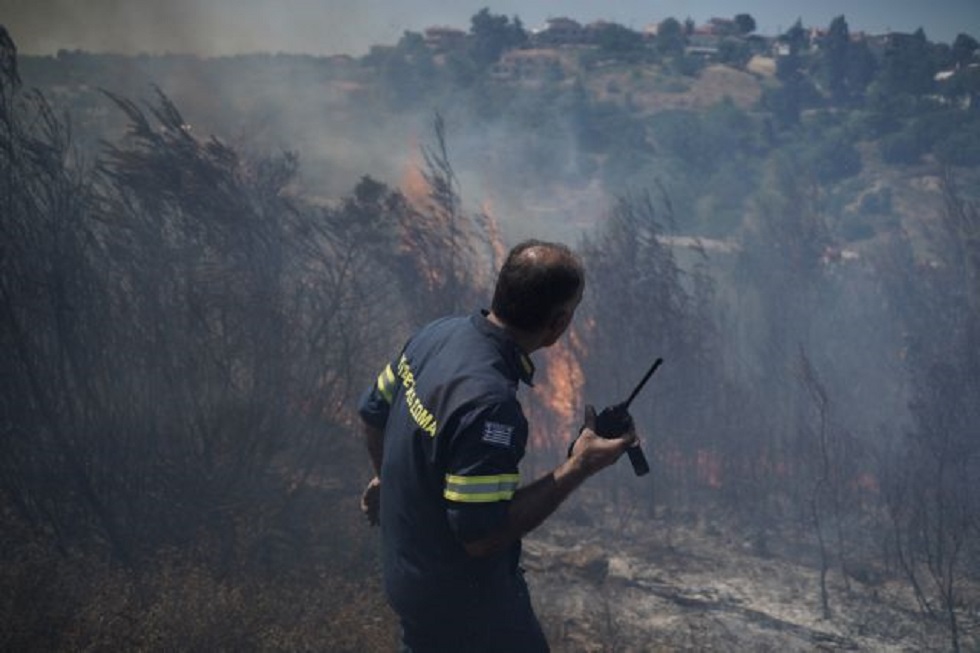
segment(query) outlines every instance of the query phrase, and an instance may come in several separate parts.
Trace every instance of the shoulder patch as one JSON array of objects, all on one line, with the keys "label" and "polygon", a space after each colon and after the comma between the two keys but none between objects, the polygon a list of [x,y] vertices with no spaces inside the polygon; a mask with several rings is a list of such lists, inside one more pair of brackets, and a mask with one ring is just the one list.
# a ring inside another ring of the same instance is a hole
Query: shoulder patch
[{"label": "shoulder patch", "polygon": [[489,421],[485,421],[483,429],[482,441],[489,444],[502,447],[512,447],[512,438],[514,430],[514,426],[497,422]]}]

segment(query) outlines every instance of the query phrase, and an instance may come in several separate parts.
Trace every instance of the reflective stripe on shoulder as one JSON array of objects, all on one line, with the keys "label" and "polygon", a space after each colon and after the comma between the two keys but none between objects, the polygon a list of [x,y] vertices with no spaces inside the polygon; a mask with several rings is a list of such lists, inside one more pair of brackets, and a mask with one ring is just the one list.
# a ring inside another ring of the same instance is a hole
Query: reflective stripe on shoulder
[{"label": "reflective stripe on shoulder", "polygon": [[390,364],[389,364],[377,378],[377,389],[388,403],[390,404],[393,397],[396,378]]},{"label": "reflective stripe on shoulder", "polygon": [[443,497],[452,501],[467,503],[485,503],[508,500],[512,498],[519,482],[519,474],[509,474],[482,476],[459,476],[447,474],[445,478],[446,483]]}]

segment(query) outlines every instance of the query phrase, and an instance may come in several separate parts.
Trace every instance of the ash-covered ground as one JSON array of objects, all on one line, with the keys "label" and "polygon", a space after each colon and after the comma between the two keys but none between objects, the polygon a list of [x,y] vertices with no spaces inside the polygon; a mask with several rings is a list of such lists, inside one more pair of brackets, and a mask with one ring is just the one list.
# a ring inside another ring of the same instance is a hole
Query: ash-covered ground
[{"label": "ash-covered ground", "polygon": [[[950,639],[944,621],[925,616],[899,572],[856,560],[850,563],[859,579],[831,570],[828,575],[830,619],[823,619],[817,560],[807,561],[806,541],[800,541],[799,555],[758,551],[758,543],[736,535],[735,530],[702,520],[677,518],[631,519],[626,523],[612,508],[585,526],[572,510],[565,511],[525,541],[524,565],[537,609],[554,651],[568,652],[757,651],[951,651]],[[965,635],[961,650],[977,650],[978,615],[961,614]]]}]

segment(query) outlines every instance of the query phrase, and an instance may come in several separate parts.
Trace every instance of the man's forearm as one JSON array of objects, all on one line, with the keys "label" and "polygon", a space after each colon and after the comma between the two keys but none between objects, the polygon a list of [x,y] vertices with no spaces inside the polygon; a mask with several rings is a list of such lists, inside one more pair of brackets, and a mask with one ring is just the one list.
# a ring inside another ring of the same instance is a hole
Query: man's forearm
[{"label": "man's forearm", "polygon": [[552,472],[515,492],[509,506],[507,524],[497,532],[482,540],[465,543],[464,547],[471,556],[486,556],[503,550],[510,544],[535,528],[556,510],[561,503],[588,477],[616,462],[626,450],[637,443],[636,434],[632,429],[621,438],[603,439],[594,432],[595,414],[591,407],[587,407],[585,425],[574,445],[570,457]]},{"label": "man's forearm", "polygon": [[509,510],[509,522],[520,537],[538,526],[559,507],[559,506],[589,475],[578,458],[569,458],[556,469],[526,486],[520,488],[516,491]]},{"label": "man's forearm", "polygon": [[579,458],[569,458],[554,470],[531,483],[518,489],[511,500],[509,507],[507,524],[500,531],[482,540],[466,543],[465,548],[471,556],[485,556],[504,550],[512,543],[538,526],[558,508],[561,504],[589,475]]},{"label": "man's forearm", "polygon": [[380,477],[381,468],[383,456],[383,430],[369,425],[363,422],[363,432],[368,453],[376,476]]}]

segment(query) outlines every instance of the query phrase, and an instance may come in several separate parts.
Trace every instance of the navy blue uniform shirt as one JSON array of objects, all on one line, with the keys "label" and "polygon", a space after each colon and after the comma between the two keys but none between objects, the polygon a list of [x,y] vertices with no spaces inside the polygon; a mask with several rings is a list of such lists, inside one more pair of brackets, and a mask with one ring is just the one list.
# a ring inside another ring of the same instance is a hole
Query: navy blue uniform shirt
[{"label": "navy blue uniform shirt", "polygon": [[520,552],[519,542],[503,553],[474,559],[466,554],[462,542],[480,539],[504,524],[509,503],[518,485],[518,465],[524,455],[529,428],[516,394],[520,380],[531,385],[534,367],[519,346],[481,312],[469,316],[444,318],[427,325],[408,341],[402,352],[378,376],[377,383],[366,392],[358,409],[364,422],[384,430],[384,452],[381,473],[381,522],[385,591],[393,607],[401,616],[433,617],[433,611],[444,617],[471,609],[482,589],[515,572]]}]

